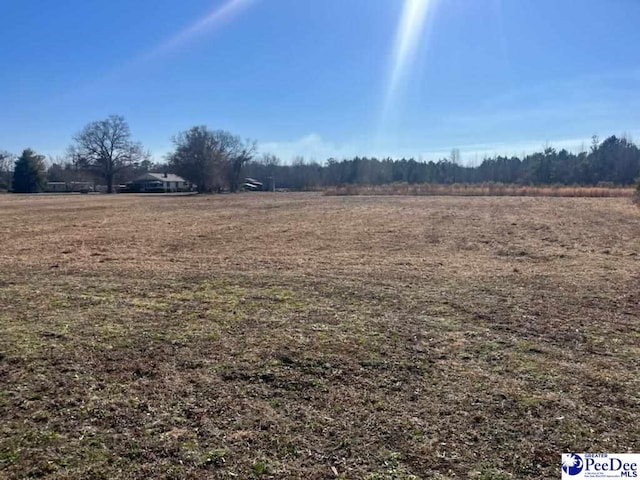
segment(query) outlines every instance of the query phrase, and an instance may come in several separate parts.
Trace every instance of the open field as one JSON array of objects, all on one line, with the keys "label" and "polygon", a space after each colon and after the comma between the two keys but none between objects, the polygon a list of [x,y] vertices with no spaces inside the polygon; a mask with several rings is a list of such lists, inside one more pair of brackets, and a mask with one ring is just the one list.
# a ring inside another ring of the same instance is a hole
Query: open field
[{"label": "open field", "polygon": [[640,451],[640,210],[627,198],[438,197],[330,197],[317,194],[245,194],[212,196],[0,196],[0,478],[229,478],[409,480],[474,478],[483,480],[560,478],[560,453],[569,451],[617,452]]},{"label": "open field", "polygon": [[463,183],[445,184],[418,183],[414,184],[401,183],[378,185],[346,185],[327,188],[324,194],[333,196],[358,195],[407,195],[430,196],[527,196],[550,197],[632,197],[634,193],[634,187],[607,186],[535,186],[493,183],[487,183],[467,184]]}]

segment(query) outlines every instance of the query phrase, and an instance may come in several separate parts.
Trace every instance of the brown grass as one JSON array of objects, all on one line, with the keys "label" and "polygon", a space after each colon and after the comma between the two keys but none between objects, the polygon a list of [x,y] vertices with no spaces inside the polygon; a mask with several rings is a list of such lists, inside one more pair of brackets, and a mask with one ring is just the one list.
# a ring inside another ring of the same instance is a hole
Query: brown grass
[{"label": "brown grass", "polygon": [[640,450],[640,324],[640,211],[626,199],[561,198],[329,197],[316,194],[245,194],[222,196],[1,196],[0,201],[0,451],[0,478],[92,478],[455,479],[535,479],[559,477],[560,453],[568,451],[621,452]]},{"label": "brown grass", "polygon": [[487,183],[483,184],[417,184],[395,183],[375,186],[371,185],[348,185],[336,187],[331,187],[325,190],[325,195],[334,196],[357,195],[419,195],[442,196],[521,196],[556,197],[632,197],[634,188],[622,187],[563,186],[529,186]]}]

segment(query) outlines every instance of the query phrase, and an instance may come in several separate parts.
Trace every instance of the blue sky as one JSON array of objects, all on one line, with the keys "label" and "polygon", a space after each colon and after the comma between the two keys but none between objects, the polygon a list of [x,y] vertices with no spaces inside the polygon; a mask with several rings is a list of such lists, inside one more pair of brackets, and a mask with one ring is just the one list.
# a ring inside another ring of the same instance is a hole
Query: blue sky
[{"label": "blue sky", "polygon": [[173,0],[0,0],[0,72],[0,149],[18,153],[29,146],[46,155],[62,155],[76,133],[87,123],[114,114],[125,115],[134,136],[160,161],[171,148],[171,136],[192,126],[203,124],[259,141],[260,152],[274,152],[286,162],[297,155],[316,160],[357,155],[412,156],[434,161],[458,147],[464,161],[473,162],[487,154],[519,154],[541,149],[545,143],[574,150],[588,146],[591,135],[627,134],[640,137],[640,0],[186,0],[180,3]]}]

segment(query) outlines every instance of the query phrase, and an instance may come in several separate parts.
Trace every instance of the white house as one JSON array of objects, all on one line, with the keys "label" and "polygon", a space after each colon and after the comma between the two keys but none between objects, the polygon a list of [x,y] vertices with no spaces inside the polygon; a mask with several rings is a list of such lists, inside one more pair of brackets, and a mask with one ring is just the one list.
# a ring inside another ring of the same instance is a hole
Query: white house
[{"label": "white house", "polygon": [[192,189],[192,185],[187,181],[178,175],[167,173],[153,173],[149,172],[134,179],[131,183],[132,187],[139,192],[175,192],[188,191]]}]

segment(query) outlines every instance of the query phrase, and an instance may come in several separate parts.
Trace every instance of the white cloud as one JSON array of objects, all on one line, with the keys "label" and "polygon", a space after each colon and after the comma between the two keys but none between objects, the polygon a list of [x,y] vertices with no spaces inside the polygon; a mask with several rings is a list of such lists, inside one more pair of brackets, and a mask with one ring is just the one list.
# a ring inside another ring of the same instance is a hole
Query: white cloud
[{"label": "white cloud", "polygon": [[318,133],[310,133],[298,139],[282,141],[276,141],[260,142],[259,147],[260,153],[270,153],[279,157],[284,163],[288,163],[299,156],[304,157],[305,160],[315,160],[319,162],[323,162],[327,159],[332,157],[340,159],[353,156],[358,155],[357,149],[350,145],[342,145],[325,140]]}]

